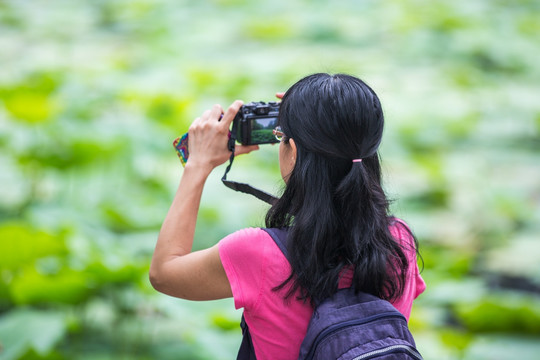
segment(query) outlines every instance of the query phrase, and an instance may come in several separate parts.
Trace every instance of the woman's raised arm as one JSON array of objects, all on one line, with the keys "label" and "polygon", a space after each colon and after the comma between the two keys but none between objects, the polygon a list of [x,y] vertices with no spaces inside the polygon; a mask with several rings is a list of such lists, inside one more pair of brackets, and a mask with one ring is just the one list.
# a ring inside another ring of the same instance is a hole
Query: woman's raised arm
[{"label": "woman's raised arm", "polygon": [[[220,105],[215,105],[194,121],[189,130],[189,147],[190,155],[185,167],[176,195],[161,228],[150,267],[150,282],[155,289],[168,295],[191,300],[209,300],[230,297],[232,296],[230,285],[220,260],[217,245],[197,252],[192,252],[196,221],[203,189],[207,178],[213,169],[228,160],[230,155],[227,145],[230,125],[242,105],[242,101],[235,101],[224,114]],[[238,146],[236,153],[241,154],[256,150],[258,146]]]}]

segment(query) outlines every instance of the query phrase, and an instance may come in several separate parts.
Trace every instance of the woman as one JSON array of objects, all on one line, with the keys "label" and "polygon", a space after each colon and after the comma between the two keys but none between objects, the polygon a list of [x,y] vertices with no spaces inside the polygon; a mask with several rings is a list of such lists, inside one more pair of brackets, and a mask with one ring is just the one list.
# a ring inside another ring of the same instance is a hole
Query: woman
[{"label": "woman", "polygon": [[[151,284],[160,292],[189,300],[207,300],[234,297],[235,308],[244,308],[244,314],[258,359],[296,359],[315,304],[336,292],[338,288],[351,286],[389,300],[408,320],[413,300],[426,288],[416,266],[416,241],[404,223],[388,215],[388,202],[381,186],[381,170],[377,151],[382,137],[384,120],[380,102],[373,90],[359,79],[346,75],[313,74],[297,82],[283,96],[276,133],[281,140],[279,147],[279,161],[281,173],[286,185],[282,196],[269,210],[266,217],[266,227],[289,228],[289,262],[266,232],[258,228],[243,229],[224,238],[217,245],[201,251],[191,252],[197,214],[204,183],[213,169],[228,160],[227,140],[230,124],[242,103],[236,100],[225,113],[218,104],[194,121],[189,131],[190,158],[186,165],[177,193],[160,232],[150,271]],[[247,153],[258,148],[238,146],[237,153]]]}]

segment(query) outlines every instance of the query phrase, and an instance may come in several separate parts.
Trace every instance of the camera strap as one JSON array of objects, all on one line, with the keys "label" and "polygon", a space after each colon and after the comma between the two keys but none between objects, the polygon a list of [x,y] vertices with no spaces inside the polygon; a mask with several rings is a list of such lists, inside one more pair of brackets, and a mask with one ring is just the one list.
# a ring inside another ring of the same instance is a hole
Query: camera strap
[{"label": "camera strap", "polygon": [[234,160],[235,154],[236,130],[236,125],[233,121],[233,127],[231,131],[228,143],[228,148],[231,152],[229,163],[221,180],[225,186],[235,191],[244,193],[252,195],[261,200],[271,205],[273,205],[278,199],[272,195],[261,190],[255,188],[248,184],[227,180],[227,176],[232,166]]}]

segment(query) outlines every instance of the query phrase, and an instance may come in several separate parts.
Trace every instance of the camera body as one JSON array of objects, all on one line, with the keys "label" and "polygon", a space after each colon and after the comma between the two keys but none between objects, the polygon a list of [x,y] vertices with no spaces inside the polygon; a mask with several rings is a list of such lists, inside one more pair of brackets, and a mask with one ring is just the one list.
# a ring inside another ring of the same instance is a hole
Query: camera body
[{"label": "camera body", "polygon": [[251,102],[241,107],[233,121],[233,129],[236,129],[236,140],[243,145],[250,145],[274,143],[280,142],[273,135],[273,130],[277,125],[280,103],[278,102]]}]

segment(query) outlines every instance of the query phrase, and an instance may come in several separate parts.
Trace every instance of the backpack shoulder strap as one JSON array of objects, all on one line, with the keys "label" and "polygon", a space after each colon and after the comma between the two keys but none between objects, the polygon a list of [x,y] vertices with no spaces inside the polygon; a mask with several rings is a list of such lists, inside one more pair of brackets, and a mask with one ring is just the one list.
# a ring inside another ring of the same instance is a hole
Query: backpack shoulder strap
[{"label": "backpack shoulder strap", "polygon": [[261,229],[269,234],[287,259],[288,259],[288,252],[287,248],[288,232],[286,229],[282,228],[261,228]]},{"label": "backpack shoulder strap", "polygon": [[249,329],[245,321],[244,315],[242,315],[241,322],[241,327],[243,336],[239,351],[237,356],[237,360],[256,360],[256,357]]}]

